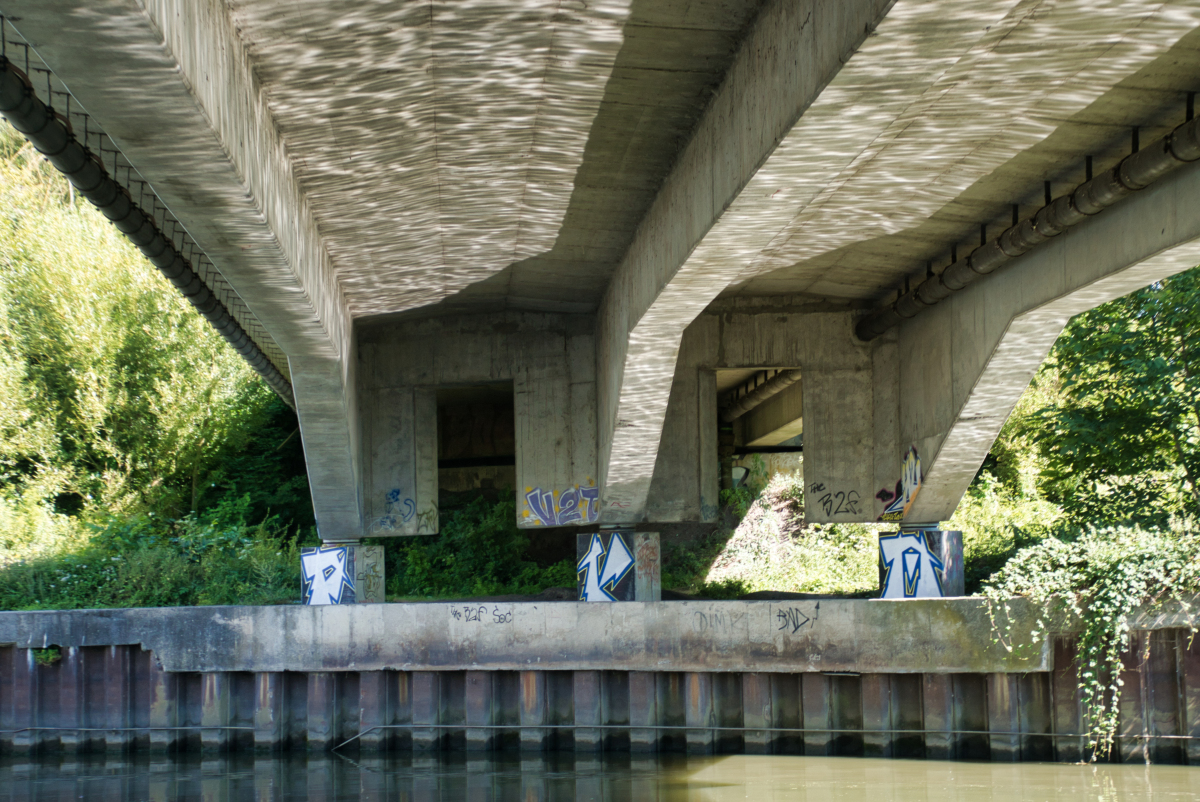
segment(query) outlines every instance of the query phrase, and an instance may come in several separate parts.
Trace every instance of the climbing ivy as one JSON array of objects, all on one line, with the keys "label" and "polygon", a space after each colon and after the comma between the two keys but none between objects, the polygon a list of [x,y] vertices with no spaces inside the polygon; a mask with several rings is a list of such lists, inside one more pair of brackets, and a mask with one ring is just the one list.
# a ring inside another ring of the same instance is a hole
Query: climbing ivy
[{"label": "climbing ivy", "polygon": [[[1135,527],[1091,529],[1075,537],[1052,537],[1019,552],[983,587],[997,640],[1010,652],[1039,648],[1053,632],[1065,627],[1079,627],[1079,681],[1091,760],[1108,757],[1115,743],[1121,687],[1122,654],[1130,651],[1130,624],[1138,608],[1152,612],[1171,602],[1181,605],[1194,638],[1197,628],[1195,597],[1200,591],[1200,537],[1178,525],[1165,531],[1148,531]],[[1017,631],[1011,613],[1011,598],[1024,596],[1040,608],[1034,628],[1028,633]]]}]

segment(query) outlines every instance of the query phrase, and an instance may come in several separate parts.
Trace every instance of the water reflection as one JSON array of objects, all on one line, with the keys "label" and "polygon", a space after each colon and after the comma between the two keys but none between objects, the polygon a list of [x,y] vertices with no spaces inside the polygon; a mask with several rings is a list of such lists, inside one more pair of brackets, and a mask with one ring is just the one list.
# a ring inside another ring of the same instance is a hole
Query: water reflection
[{"label": "water reflection", "polygon": [[351,759],[325,755],[272,758],[233,757],[206,759],[93,758],[20,760],[9,758],[0,764],[0,799],[198,800],[227,802],[281,800],[480,800],[520,800],[524,802],[559,800],[712,800],[824,800],[876,802],[1024,802],[1156,800],[1195,800],[1200,793],[1200,769],[1175,766],[1080,766],[1057,764],[1008,764],[741,755],[702,757],[675,755],[641,758],[619,755],[588,759],[565,753],[536,758],[503,756],[475,759],[459,754]]}]

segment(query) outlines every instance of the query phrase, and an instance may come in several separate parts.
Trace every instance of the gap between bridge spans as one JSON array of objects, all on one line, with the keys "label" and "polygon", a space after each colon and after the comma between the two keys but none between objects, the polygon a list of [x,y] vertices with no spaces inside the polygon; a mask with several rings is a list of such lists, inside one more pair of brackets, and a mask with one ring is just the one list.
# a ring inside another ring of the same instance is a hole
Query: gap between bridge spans
[{"label": "gap between bridge spans", "polygon": [[[38,98],[28,77],[5,56],[0,56],[0,113],[96,208],[156,267],[289,406],[296,407],[291,384],[233,316],[222,301],[192,268],[191,260],[184,257],[174,243],[166,237],[153,218],[145,214],[126,188],[117,183],[97,156],[76,140],[68,119],[48,107]],[[0,18],[0,36],[4,35],[3,22]]]}]

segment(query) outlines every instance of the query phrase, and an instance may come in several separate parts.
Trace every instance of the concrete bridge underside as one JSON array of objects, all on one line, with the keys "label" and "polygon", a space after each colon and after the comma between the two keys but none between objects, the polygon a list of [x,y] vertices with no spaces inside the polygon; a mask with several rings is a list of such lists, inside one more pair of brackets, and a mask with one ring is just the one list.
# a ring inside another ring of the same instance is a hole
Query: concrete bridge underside
[{"label": "concrete bridge underside", "polygon": [[[949,518],[1019,396],[1070,316],[1200,262],[1200,168],[1188,163],[867,342],[854,335],[863,317],[1185,122],[1200,78],[1200,5],[1139,0],[631,0],[450,3],[232,0],[0,0],[0,12],[142,178],[240,299],[279,353],[299,411],[319,529],[326,540],[436,532],[439,491],[512,487],[521,526],[712,520],[731,451],[803,442],[809,521],[876,521],[885,512],[910,448],[920,455],[924,480],[905,520],[928,523]],[[796,369],[799,380],[731,422],[721,408]]]}]

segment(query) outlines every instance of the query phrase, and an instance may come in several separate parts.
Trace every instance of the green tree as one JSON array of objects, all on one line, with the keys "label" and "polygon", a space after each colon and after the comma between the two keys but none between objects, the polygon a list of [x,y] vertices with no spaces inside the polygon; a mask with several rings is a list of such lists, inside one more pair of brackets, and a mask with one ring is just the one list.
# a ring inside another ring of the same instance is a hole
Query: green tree
[{"label": "green tree", "polygon": [[1089,311],[1072,320],[1054,348],[1051,359],[1040,378],[1043,384],[1058,381],[1056,402],[1031,415],[1027,423],[1044,461],[1039,482],[1045,495],[1081,523],[1094,524],[1125,521],[1162,524],[1173,514],[1200,514],[1200,271],[1191,270]]}]

